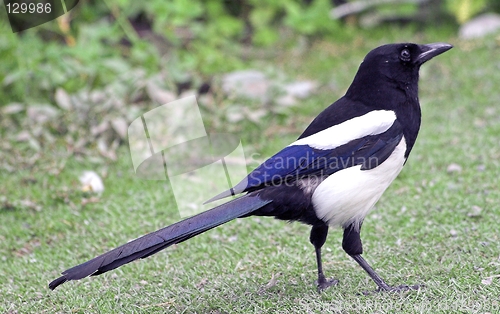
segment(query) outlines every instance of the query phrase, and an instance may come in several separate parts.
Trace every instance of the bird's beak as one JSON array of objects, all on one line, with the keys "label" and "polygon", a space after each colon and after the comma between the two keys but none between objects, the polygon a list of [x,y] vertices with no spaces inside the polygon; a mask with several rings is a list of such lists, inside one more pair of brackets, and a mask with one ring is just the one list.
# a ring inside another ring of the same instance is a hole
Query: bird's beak
[{"label": "bird's beak", "polygon": [[434,57],[447,51],[453,47],[452,45],[445,43],[430,43],[432,44],[420,45],[421,52],[422,51],[415,61],[415,63],[420,65],[433,58]]}]

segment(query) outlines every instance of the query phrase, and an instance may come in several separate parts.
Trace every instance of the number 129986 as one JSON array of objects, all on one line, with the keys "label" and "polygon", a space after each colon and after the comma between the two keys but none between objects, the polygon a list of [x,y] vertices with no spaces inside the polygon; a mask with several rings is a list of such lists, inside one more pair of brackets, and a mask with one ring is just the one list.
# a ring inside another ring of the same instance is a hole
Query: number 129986
[{"label": "number 129986", "polygon": [[51,3],[36,3],[32,2],[30,3],[7,3],[6,5],[7,13],[10,14],[17,14],[36,13],[40,14],[47,13],[51,13],[52,10]]}]

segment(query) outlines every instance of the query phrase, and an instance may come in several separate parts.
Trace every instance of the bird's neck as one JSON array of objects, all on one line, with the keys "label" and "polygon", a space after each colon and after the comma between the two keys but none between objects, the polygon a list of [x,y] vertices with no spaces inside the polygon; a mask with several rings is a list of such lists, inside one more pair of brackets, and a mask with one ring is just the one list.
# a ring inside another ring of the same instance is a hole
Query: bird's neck
[{"label": "bird's neck", "polygon": [[421,111],[418,96],[418,75],[417,80],[409,81],[396,81],[375,75],[371,77],[366,76],[360,77],[356,77],[354,82],[346,93],[345,97],[354,101],[362,103],[373,110],[390,110],[394,111],[404,130],[404,135],[407,145],[406,158],[408,156],[416,140],[420,128],[421,118]]},{"label": "bird's neck", "polygon": [[405,103],[400,103],[397,109],[395,110],[397,118],[400,122],[403,127],[403,131],[407,146],[407,149],[405,153],[405,156],[407,159],[415,142],[420,128],[421,120],[421,110],[417,94],[414,95],[416,96],[408,97]]}]

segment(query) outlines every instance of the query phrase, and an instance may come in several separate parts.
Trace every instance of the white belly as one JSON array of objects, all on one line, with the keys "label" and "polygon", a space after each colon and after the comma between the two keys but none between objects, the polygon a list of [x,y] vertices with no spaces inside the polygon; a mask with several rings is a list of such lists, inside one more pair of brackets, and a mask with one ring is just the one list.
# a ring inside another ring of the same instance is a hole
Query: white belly
[{"label": "white belly", "polygon": [[325,179],[315,190],[312,197],[312,202],[317,216],[331,226],[346,226],[354,222],[358,227],[368,213],[379,199],[383,193],[401,171],[405,161],[405,156],[406,144],[404,136],[391,155],[380,165],[370,170],[361,170],[361,165],[345,169],[337,172]]}]

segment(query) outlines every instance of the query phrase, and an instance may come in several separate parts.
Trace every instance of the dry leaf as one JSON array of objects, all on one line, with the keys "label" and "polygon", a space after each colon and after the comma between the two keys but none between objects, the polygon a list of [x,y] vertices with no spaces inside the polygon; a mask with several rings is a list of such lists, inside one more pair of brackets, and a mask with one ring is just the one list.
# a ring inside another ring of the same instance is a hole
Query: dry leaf
[{"label": "dry leaf", "polygon": [[81,205],[84,206],[91,203],[97,203],[99,202],[99,198],[97,197],[92,197],[88,198],[83,198],[81,202]]},{"label": "dry leaf", "polygon": [[499,278],[500,276],[500,275],[492,275],[494,276],[490,276],[485,278],[480,282],[485,285],[490,285],[492,282],[494,277],[495,278]]},{"label": "dry leaf", "polygon": [[298,81],[286,85],[285,84],[284,89],[288,95],[296,97],[300,99],[304,99],[308,97],[317,89],[318,83],[313,81]]},{"label": "dry leaf", "polygon": [[24,142],[29,141],[32,137],[29,131],[25,130],[23,131],[22,131],[16,136],[16,140],[20,142]]},{"label": "dry leaf", "polygon": [[109,124],[107,120],[105,120],[100,123],[100,124],[96,126],[92,126],[90,129],[91,134],[94,136],[96,136],[104,132],[109,129]]},{"label": "dry leaf", "polygon": [[2,112],[5,114],[15,114],[20,112],[24,110],[24,105],[20,103],[11,103],[2,108]]},{"label": "dry leaf", "polygon": [[450,173],[460,173],[462,171],[462,167],[459,165],[455,163],[450,164],[447,168],[447,172]]},{"label": "dry leaf", "polygon": [[176,98],[175,94],[167,90],[163,89],[156,84],[152,81],[149,81],[146,86],[146,90],[149,97],[154,101],[162,105],[173,101],[177,99]]},{"label": "dry leaf", "polygon": [[126,120],[124,118],[118,117],[111,121],[111,124],[113,128],[117,133],[120,137],[121,139],[125,139],[127,136],[128,124]]},{"label": "dry leaf", "polygon": [[273,287],[277,284],[278,278],[283,274],[281,273],[274,274],[273,272],[272,277],[268,283],[266,284],[267,285],[260,290],[263,291],[269,289]]},{"label": "dry leaf", "polygon": [[72,109],[71,99],[69,95],[64,89],[60,88],[56,89],[55,98],[56,103],[60,108],[68,111]]},{"label": "dry leaf", "polygon": [[98,193],[102,193],[104,190],[104,185],[99,175],[93,171],[84,171],[82,175],[81,175],[79,179],[82,185],[82,191],[86,192],[88,191]]},{"label": "dry leaf", "polygon": [[42,124],[45,122],[55,118],[58,114],[59,113],[57,109],[49,105],[35,105],[37,106],[32,106],[28,107],[27,111],[27,115],[30,120],[35,123]]},{"label": "dry leaf", "polygon": [[482,208],[476,205],[473,205],[471,209],[473,209],[467,215],[470,217],[479,217],[481,216]]},{"label": "dry leaf", "polygon": [[208,283],[208,279],[207,278],[203,278],[196,286],[197,289],[201,289]]}]

